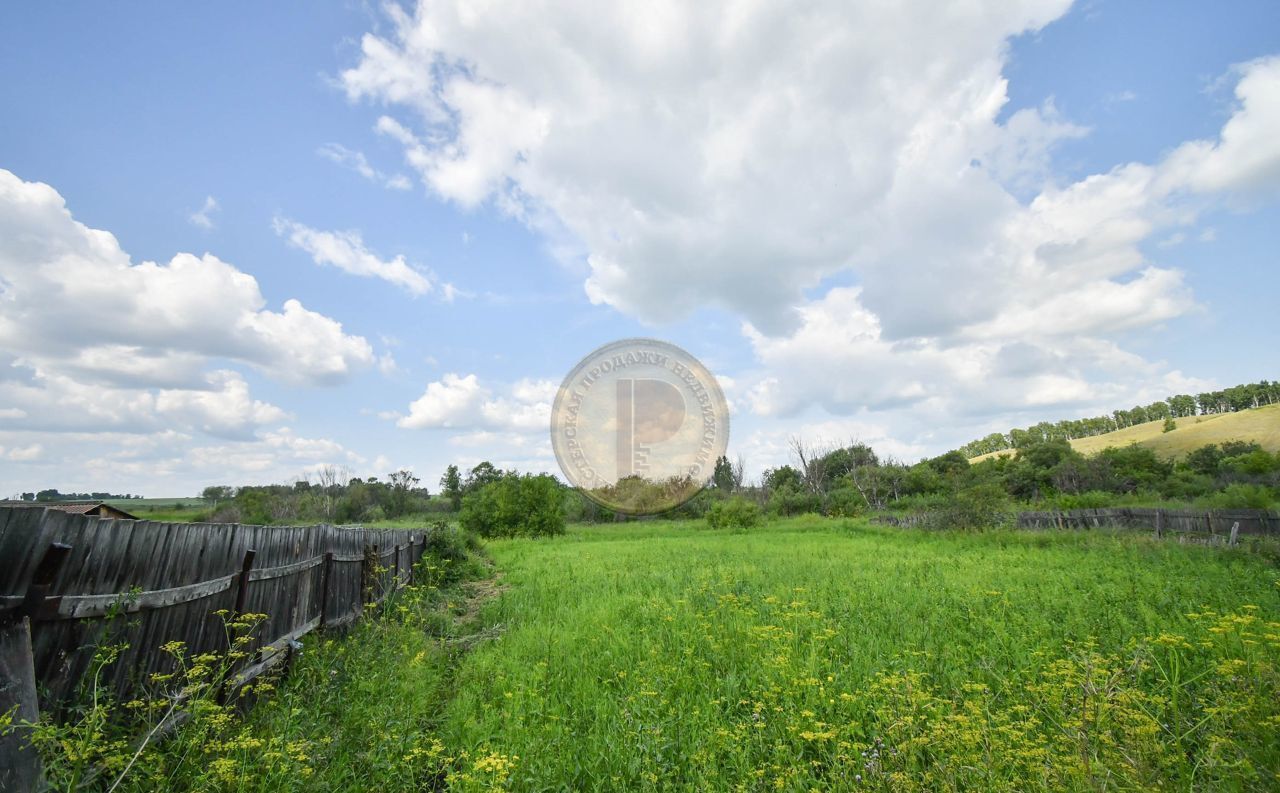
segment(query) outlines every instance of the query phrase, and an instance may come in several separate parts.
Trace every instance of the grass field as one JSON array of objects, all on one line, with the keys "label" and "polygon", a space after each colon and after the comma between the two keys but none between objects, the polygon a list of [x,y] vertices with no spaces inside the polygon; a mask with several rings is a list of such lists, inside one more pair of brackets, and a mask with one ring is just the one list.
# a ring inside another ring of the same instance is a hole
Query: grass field
[{"label": "grass field", "polygon": [[[1072,447],[1083,454],[1091,455],[1106,448],[1136,443],[1151,448],[1164,459],[1174,459],[1202,446],[1236,440],[1256,442],[1269,452],[1280,452],[1280,404],[1232,413],[1187,417],[1175,419],[1177,429],[1166,434],[1163,430],[1164,421],[1147,422],[1105,434],[1072,440]],[[971,464],[1002,455],[1013,455],[1012,450],[984,454],[970,459]]]},{"label": "grass field", "polygon": [[1033,790],[1276,790],[1280,780],[1280,572],[1257,555],[1098,533],[952,535],[874,528],[862,522],[799,517],[744,534],[707,530],[703,524],[661,522],[572,528],[564,538],[489,542],[499,577],[464,595],[447,593],[425,612],[409,600],[347,640],[310,642],[293,677],[195,766],[224,772],[239,790]]},{"label": "grass field", "polygon": [[202,507],[206,505],[204,499],[197,497],[174,497],[168,498],[118,499],[107,499],[104,503],[131,511],[130,507],[142,509],[161,507],[165,508],[182,507]]}]

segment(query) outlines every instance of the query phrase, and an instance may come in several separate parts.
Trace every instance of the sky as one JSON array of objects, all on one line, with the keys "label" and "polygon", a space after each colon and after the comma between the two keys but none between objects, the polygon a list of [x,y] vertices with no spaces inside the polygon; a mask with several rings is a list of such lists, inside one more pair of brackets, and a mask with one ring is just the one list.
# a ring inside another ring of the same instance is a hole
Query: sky
[{"label": "sky", "polygon": [[717,374],[733,412],[730,456],[743,456],[749,476],[788,461],[788,437],[820,444],[860,441],[907,463],[1014,426],[1108,412],[1172,395],[1276,377],[1280,279],[1280,5],[1273,2],[1017,1],[763,4],[750,2],[424,3],[6,4],[0,7],[0,497],[43,488],[184,496],[214,484],[290,483],[330,464],[362,477],[410,468],[433,490],[445,466],[488,460],[524,471],[557,471],[548,436],[549,405],[562,378],[591,350],[623,337],[655,337],[683,346]]}]

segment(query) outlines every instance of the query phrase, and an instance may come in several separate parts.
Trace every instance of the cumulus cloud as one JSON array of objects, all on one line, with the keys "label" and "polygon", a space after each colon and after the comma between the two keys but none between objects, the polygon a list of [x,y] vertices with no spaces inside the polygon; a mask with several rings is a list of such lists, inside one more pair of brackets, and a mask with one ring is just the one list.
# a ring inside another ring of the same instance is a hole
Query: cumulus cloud
[{"label": "cumulus cloud", "polygon": [[815,404],[838,416],[872,411],[899,412],[898,426],[904,439],[935,425],[962,426],[988,417],[1016,415],[1032,408],[1053,408],[1055,412],[1108,411],[1134,398],[1149,401],[1174,393],[1201,390],[1209,384],[1126,351],[1112,341],[1072,330],[1124,322],[1133,300],[1142,303],[1143,279],[1115,287],[1120,293],[1097,295],[1098,305],[1083,308],[1081,317],[1062,307],[1066,329],[1039,323],[1016,306],[993,321],[984,333],[953,342],[934,339],[894,340],[886,337],[875,315],[862,304],[860,288],[837,288],[801,309],[801,328],[787,337],[771,337],[747,325],[744,330],[763,369],[746,393],[752,412],[765,417],[793,417]]},{"label": "cumulus cloud", "polygon": [[[211,255],[176,254],[168,263],[144,262],[134,264],[111,233],[86,227],[74,219],[54,187],[24,180],[5,170],[0,172],[0,348],[46,370],[76,370],[83,380],[119,378],[131,368],[142,384],[185,379],[202,389],[199,361],[210,357],[244,362],[287,382],[302,384],[334,383],[373,363],[372,349],[364,338],[346,334],[338,321],[306,309],[298,300],[286,300],[281,311],[270,311],[254,277]],[[169,363],[175,367],[169,375],[162,372]]]},{"label": "cumulus cloud", "polygon": [[380,118],[379,129],[404,145],[407,161],[438,194],[468,207],[488,198],[550,235],[565,230],[585,246],[590,273],[585,285],[590,298],[656,322],[679,317],[705,302],[726,306],[773,333],[792,327],[804,288],[861,260],[882,256],[887,238],[910,238],[918,227],[897,232],[897,212],[920,202],[935,223],[985,179],[988,196],[959,202],[955,229],[1005,195],[988,173],[968,165],[1008,138],[1024,148],[1022,155],[1001,157],[1002,177],[1014,179],[1018,161],[1039,164],[1032,151],[1079,130],[1029,109],[1008,132],[995,122],[1006,97],[1001,68],[1006,38],[1044,25],[1067,9],[1065,0],[969,4],[940,13],[931,5],[820,3],[804,8],[733,4],[616,4],[604,9],[569,2],[515,9],[423,1],[410,13],[393,9],[391,34],[364,36],[360,61],[340,76],[348,96],[410,111],[411,118]]},{"label": "cumulus cloud", "polygon": [[[146,492],[164,494],[195,493],[209,484],[264,484],[294,481],[328,464],[355,471],[385,473],[387,466],[376,464],[370,470],[363,457],[331,439],[300,435],[287,428],[268,429],[253,437],[208,439],[171,429],[148,432],[80,431],[50,434],[27,430],[0,431],[0,462],[8,463],[5,472],[7,481],[26,480],[25,488],[55,484],[63,490],[86,491],[138,492],[140,485]],[[56,473],[56,482],[48,481]]]},{"label": "cumulus cloud", "polygon": [[398,426],[408,429],[451,429],[473,431],[469,443],[474,444],[493,437],[490,433],[497,431],[520,433],[545,432],[549,426],[551,405],[558,386],[551,381],[523,379],[505,388],[497,389],[483,384],[474,373],[463,376],[448,372],[440,380],[429,383],[422,396],[410,404],[408,414],[396,417]]},{"label": "cumulus cloud", "polygon": [[327,143],[317,150],[318,155],[335,163],[356,172],[365,179],[393,190],[410,190],[413,184],[408,177],[401,173],[387,174],[373,167],[363,152],[347,148],[337,143]]},{"label": "cumulus cloud", "polygon": [[[430,275],[412,267],[401,254],[387,261],[368,250],[358,231],[320,231],[288,219],[277,218],[272,222],[276,233],[286,238],[290,245],[307,253],[316,264],[333,266],[350,274],[381,279],[404,289],[415,296],[430,293],[436,285]],[[446,284],[443,291],[447,300],[452,298],[452,287]]]},{"label": "cumulus cloud", "polygon": [[1005,66],[1010,36],[1040,29],[1067,12],[1067,0],[968,3],[941,10],[934,4],[813,3],[803,8],[733,3],[584,6],[568,0],[515,10],[443,0],[422,0],[408,11],[393,7],[388,32],[363,36],[359,60],[339,77],[349,99],[379,105],[378,131],[401,144],[406,161],[435,193],[466,208],[487,201],[543,233],[556,250],[581,251],[588,297],[649,322],[663,323],[710,304],[738,314],[761,368],[740,383],[747,402],[766,415],[793,414],[814,403],[836,412],[910,407],[922,416],[944,402],[954,411],[982,413],[1131,399],[1149,387],[1177,390],[1191,378],[1118,347],[1118,334],[1155,327],[1196,309],[1183,274],[1146,256],[1144,244],[1190,227],[1207,207],[1275,191],[1280,178],[1280,57],[1243,64],[1234,71],[1236,104],[1216,139],[1187,142],[1151,163],[1126,163],[1076,181],[1062,181],[1052,168],[1055,146],[1089,132],[1060,114],[1051,99],[1009,112]]},{"label": "cumulus cloud", "polygon": [[133,262],[112,234],[76,222],[56,189],[0,170],[0,406],[0,440],[4,479],[40,482],[56,471],[60,484],[85,490],[154,488],[185,492],[212,482],[271,481],[318,462],[351,460],[352,455],[329,440],[299,438],[280,424],[292,418],[282,408],[253,396],[247,376],[231,366],[239,363],[292,386],[312,386],[340,382],[375,363],[368,341],[346,333],[337,320],[309,310],[296,300],[286,300],[278,311],[268,307],[255,278],[212,255],[177,254],[166,263]]}]

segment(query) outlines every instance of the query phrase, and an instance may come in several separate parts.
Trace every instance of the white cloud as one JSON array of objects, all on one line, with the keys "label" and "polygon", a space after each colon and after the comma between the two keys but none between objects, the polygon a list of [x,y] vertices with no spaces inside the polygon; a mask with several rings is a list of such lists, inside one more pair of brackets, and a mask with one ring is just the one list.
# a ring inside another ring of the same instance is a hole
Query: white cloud
[{"label": "white cloud", "polygon": [[802,290],[851,265],[883,259],[927,228],[939,236],[938,251],[982,216],[1011,203],[990,173],[970,163],[998,159],[1001,179],[1022,180],[1021,169],[1042,167],[1044,148],[1081,130],[1040,109],[1022,111],[1008,127],[995,123],[1006,96],[1001,69],[1008,36],[1039,28],[1066,10],[1066,0],[968,4],[939,13],[933,4],[813,4],[802,10],[765,4],[615,4],[606,9],[567,1],[519,9],[426,0],[411,13],[393,9],[390,36],[365,35],[359,62],[340,77],[349,97],[410,111],[412,119],[381,117],[377,128],[403,145],[407,161],[439,195],[468,207],[488,199],[553,237],[565,232],[585,246],[590,274],[585,285],[590,298],[655,322],[682,316],[705,302],[729,307],[771,333],[792,327]]},{"label": "white cloud", "polygon": [[770,337],[747,325],[745,331],[762,368],[747,390],[747,404],[755,414],[767,417],[794,417],[813,404],[834,415],[848,415],[877,410],[895,416],[892,425],[906,441],[928,432],[930,423],[960,427],[985,416],[1018,414],[1034,408],[1051,408],[1054,414],[1105,412],[1139,397],[1148,401],[1208,385],[1123,350],[1113,342],[1081,333],[1079,328],[1122,327],[1133,313],[1171,313],[1176,307],[1151,306],[1149,296],[1167,289],[1158,280],[1177,277],[1160,271],[1095,295],[1081,293],[1082,304],[1074,308],[1052,301],[1034,308],[1011,308],[964,340],[893,340],[886,338],[876,317],[863,306],[858,288],[838,288],[802,309],[801,327],[789,337]]},{"label": "white cloud", "polygon": [[178,388],[154,388],[83,381],[76,376],[35,365],[20,367],[31,374],[27,380],[0,381],[0,398],[21,413],[21,420],[4,425],[46,432],[103,431],[150,433],[168,428],[188,432],[201,432],[220,437],[251,438],[260,427],[284,420],[288,415],[279,407],[251,398],[247,381],[238,373],[227,369],[205,373],[201,382]]},{"label": "white cloud", "polygon": [[280,407],[253,397],[247,375],[228,366],[242,363],[289,385],[308,386],[340,382],[375,362],[367,340],[346,333],[340,323],[287,299],[279,312],[269,309],[254,277],[211,255],[176,254],[168,263],[134,262],[110,233],[86,227],[73,218],[57,191],[0,169],[0,406],[3,479],[40,485],[56,474],[60,487],[84,490],[136,490],[140,481],[152,492],[196,492],[201,484],[281,480],[318,461],[356,458],[331,441],[299,438],[279,424],[291,417]]},{"label": "white cloud", "polygon": [[36,443],[25,447],[5,449],[0,446],[0,455],[8,460],[18,462],[29,462],[37,460],[41,458],[43,454],[43,445]]},{"label": "white cloud", "polygon": [[219,204],[213,196],[207,196],[201,208],[189,214],[188,218],[191,223],[206,230],[210,230],[214,228],[215,224],[213,218],[213,214],[220,209]]},{"label": "white cloud", "polygon": [[281,313],[269,310],[255,278],[212,255],[177,254],[166,264],[132,261],[111,233],[86,227],[73,218],[57,191],[45,184],[24,181],[6,170],[0,170],[0,347],[43,371],[74,371],[81,380],[127,381],[174,386],[183,381],[202,389],[201,361],[218,357],[253,365],[271,377],[298,384],[335,383],[374,363],[372,349],[363,337],[347,335],[337,321],[306,309],[297,300],[286,300]]},{"label": "white cloud", "polygon": [[442,428],[468,426],[474,421],[477,412],[488,395],[488,391],[482,388],[476,375],[470,374],[464,377],[453,373],[446,373],[441,380],[429,383],[422,396],[409,405],[409,415],[399,418],[397,425],[409,429]]},{"label": "white cloud", "polygon": [[[402,288],[414,295],[423,295],[432,291],[434,283],[429,275],[409,265],[401,254],[389,260],[381,259],[366,248],[358,231],[320,231],[288,219],[277,218],[272,222],[276,233],[287,238],[290,245],[307,253],[318,265],[330,265],[356,276],[379,278]],[[446,299],[451,299],[450,287],[446,286]]]},{"label": "white cloud", "polygon": [[[428,384],[422,396],[410,404],[408,415],[398,416],[397,425],[408,429],[445,428],[487,432],[504,431],[519,434],[549,431],[550,408],[558,386],[551,381],[522,379],[495,396],[494,389],[482,384],[475,374],[462,375],[447,373],[439,380]],[[482,434],[472,438],[488,439],[493,436]]]},{"label": "white cloud", "polygon": [[1280,183],[1280,55],[1240,65],[1236,68],[1239,78],[1234,91],[1238,106],[1223,128],[1217,141],[1196,141],[1185,143],[1172,153],[1164,164],[1162,174],[1170,189],[1184,187],[1203,192],[1239,192],[1274,191]]},{"label": "white cloud", "polygon": [[393,355],[389,352],[385,352],[377,358],[378,371],[385,376],[389,376],[398,371],[398,365]]},{"label": "white cloud", "polygon": [[[378,131],[403,145],[406,161],[439,196],[467,207],[487,200],[542,233],[556,250],[581,251],[588,297],[650,322],[667,322],[708,304],[739,314],[761,367],[739,383],[743,399],[764,415],[791,415],[813,404],[844,414],[867,408],[981,414],[1041,407],[1081,409],[1195,381],[1119,348],[1117,335],[1160,325],[1197,309],[1183,274],[1146,257],[1144,243],[1183,235],[1207,207],[1272,192],[1280,181],[1280,58],[1262,59],[1237,68],[1236,107],[1216,140],[1189,141],[1152,163],[1127,163],[1071,183],[1053,173],[1053,148],[1088,131],[1060,115],[1051,99],[1008,113],[1005,67],[1010,36],[1041,28],[1067,11],[1068,2],[974,2],[941,10],[933,3],[769,5],[730,3],[591,6],[565,0],[524,9],[422,0],[411,11],[392,9],[389,33],[364,36],[360,60],[340,77],[350,99],[380,104]],[[832,276],[859,284],[806,294]]]},{"label": "white cloud", "polygon": [[389,175],[373,167],[362,151],[349,149],[337,143],[329,143],[320,147],[316,152],[321,156],[337,164],[354,171],[366,179],[390,189],[403,191],[412,189],[412,183],[406,175],[398,173]]}]

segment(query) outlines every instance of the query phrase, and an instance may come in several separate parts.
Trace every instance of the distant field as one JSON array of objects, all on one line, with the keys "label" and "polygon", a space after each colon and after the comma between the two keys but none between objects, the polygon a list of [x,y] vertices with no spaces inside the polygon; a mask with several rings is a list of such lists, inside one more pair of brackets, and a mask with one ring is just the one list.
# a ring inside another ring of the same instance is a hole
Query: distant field
[{"label": "distant field", "polygon": [[176,505],[183,507],[204,506],[204,500],[197,497],[174,497],[168,498],[118,499],[107,499],[105,503],[130,511],[134,508],[154,508],[159,507],[170,508]]},{"label": "distant field", "polygon": [[[1174,419],[1178,429],[1167,433],[1163,432],[1163,420],[1143,423],[1105,434],[1071,441],[1072,447],[1083,454],[1090,455],[1109,447],[1124,446],[1135,443],[1151,448],[1159,455],[1167,459],[1176,458],[1204,445],[1234,440],[1250,441],[1258,443],[1270,452],[1280,451],[1280,405],[1272,405],[1241,412]],[[1013,455],[1012,449],[971,458],[971,464],[1002,455]]]}]

